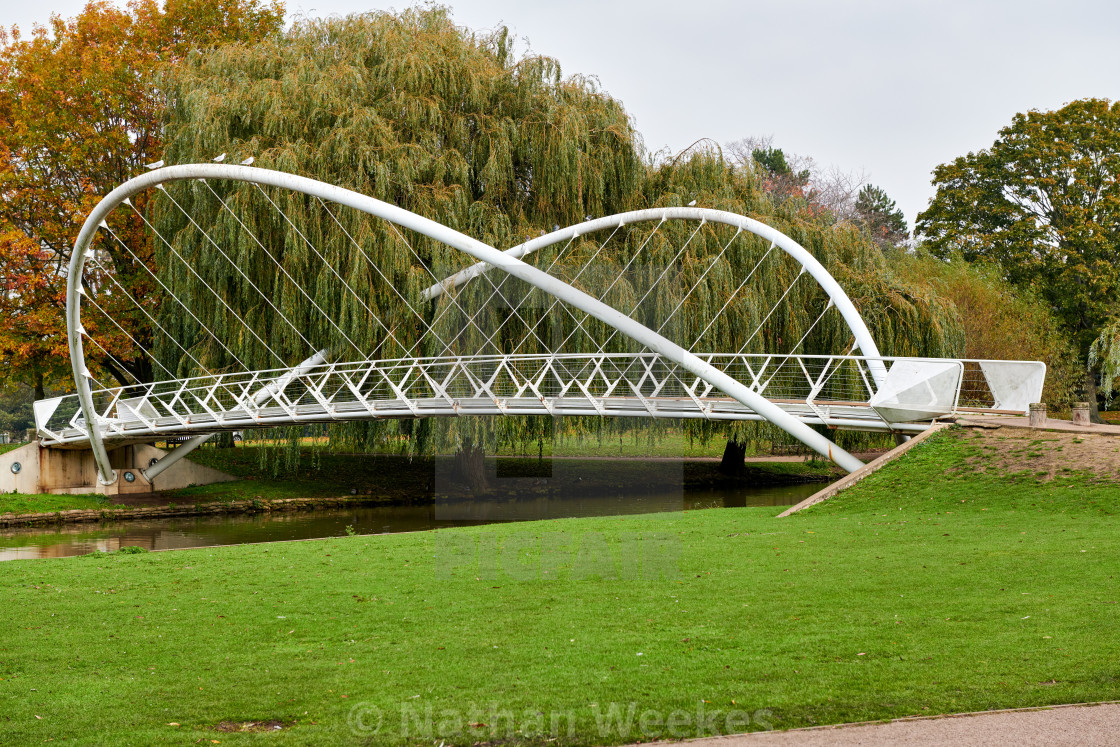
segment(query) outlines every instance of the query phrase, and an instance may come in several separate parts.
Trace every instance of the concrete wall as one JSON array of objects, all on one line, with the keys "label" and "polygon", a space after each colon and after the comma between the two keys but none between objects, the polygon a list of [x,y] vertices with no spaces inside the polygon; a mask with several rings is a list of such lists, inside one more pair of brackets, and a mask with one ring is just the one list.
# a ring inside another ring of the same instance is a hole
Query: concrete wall
[{"label": "concrete wall", "polygon": [[[112,485],[107,486],[99,484],[92,452],[84,450],[45,448],[34,442],[0,456],[0,492],[73,494],[94,493],[107,495],[140,494],[235,480],[234,476],[194,463],[187,459],[181,459],[157,477],[151,485],[140,472],[168,452],[145,444],[123,446],[109,452],[110,462],[117,474],[117,481]],[[12,465],[17,462],[21,465],[18,473],[12,473]],[[134,481],[125,480],[126,473],[133,475]]]},{"label": "concrete wall", "polygon": [[[32,443],[0,455],[0,492],[7,493],[15,492],[22,493],[37,493],[39,481],[39,448],[36,443]],[[20,473],[14,474],[11,470],[14,463],[20,463]]]},{"label": "concrete wall", "polygon": [[[236,480],[237,478],[220,471],[193,462],[184,457],[155,478],[152,489],[156,491],[173,490],[188,487],[192,485],[203,485]],[[169,452],[144,444],[139,444],[132,447],[135,451],[135,462],[145,469],[153,458],[158,459]]]}]

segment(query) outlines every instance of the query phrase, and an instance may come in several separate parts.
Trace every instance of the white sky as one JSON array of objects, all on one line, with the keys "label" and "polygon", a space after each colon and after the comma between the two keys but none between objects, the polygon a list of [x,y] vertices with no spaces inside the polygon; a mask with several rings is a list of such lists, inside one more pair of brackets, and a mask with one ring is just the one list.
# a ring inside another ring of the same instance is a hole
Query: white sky
[{"label": "white sky", "polygon": [[[750,135],[774,135],[776,147],[814,158],[819,165],[864,172],[898,202],[911,224],[931,196],[930,173],[936,165],[990,145],[1015,112],[1055,108],[1074,99],[1088,97],[1120,98],[1120,3],[1115,0],[865,0],[857,3],[838,0],[701,1],[668,3],[661,0],[448,0],[457,24],[481,30],[505,24],[534,51],[558,58],[565,72],[597,75],[604,89],[623,102],[651,150],[678,150],[705,136],[723,144]],[[43,4],[0,0],[0,25],[18,24],[25,30],[56,12],[68,17],[80,11],[84,0],[48,0]],[[321,16],[409,6],[365,0],[287,0],[290,15]]]}]

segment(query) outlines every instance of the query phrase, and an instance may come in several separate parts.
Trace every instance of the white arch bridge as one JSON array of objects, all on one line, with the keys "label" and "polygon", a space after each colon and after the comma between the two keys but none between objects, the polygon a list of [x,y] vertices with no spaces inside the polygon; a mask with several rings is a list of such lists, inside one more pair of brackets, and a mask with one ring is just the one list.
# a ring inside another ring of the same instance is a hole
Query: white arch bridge
[{"label": "white arch bridge", "polygon": [[[657,208],[594,219],[546,233],[504,251],[425,217],[356,192],[300,176],[243,165],[208,163],[156,168],[119,186],[92,210],[77,239],[70,267],[66,319],[77,394],[34,403],[41,446],[90,450],[103,486],[119,480],[108,453],[117,446],[191,435],[192,439],[140,472],[148,482],[195,446],[217,432],[300,424],[399,418],[534,415],[767,420],[850,472],[862,464],[825,435],[831,428],[915,434],[942,417],[973,411],[1022,414],[1042,395],[1044,363],[883,357],[856,307],[821,263],[791,237],[745,216],[699,207]],[[157,381],[110,386],[94,371],[127,370],[127,356],[146,356]],[[136,299],[119,279],[122,261],[149,284],[152,294]],[[129,225],[139,225],[162,265],[143,259]],[[394,266],[371,258],[373,241],[395,242]],[[783,323],[801,339],[785,339],[782,351],[763,349]],[[96,327],[128,342],[127,354],[86,332]],[[776,303],[750,305],[760,285]],[[233,289],[260,297],[249,306],[234,300]],[[250,347],[273,366],[246,362]],[[728,285],[728,268],[742,268]],[[313,310],[310,322],[295,307]]]}]

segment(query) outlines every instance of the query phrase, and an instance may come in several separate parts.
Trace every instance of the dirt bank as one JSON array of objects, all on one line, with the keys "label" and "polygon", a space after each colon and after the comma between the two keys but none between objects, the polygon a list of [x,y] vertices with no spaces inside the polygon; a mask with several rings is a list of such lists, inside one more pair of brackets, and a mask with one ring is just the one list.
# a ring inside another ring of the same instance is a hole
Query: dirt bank
[{"label": "dirt bank", "polygon": [[970,427],[968,443],[977,450],[958,471],[994,472],[1004,474],[1028,474],[1039,480],[1050,480],[1075,473],[1087,473],[1109,482],[1120,481],[1120,436],[1109,434],[1076,433],[1003,427],[996,429]]}]

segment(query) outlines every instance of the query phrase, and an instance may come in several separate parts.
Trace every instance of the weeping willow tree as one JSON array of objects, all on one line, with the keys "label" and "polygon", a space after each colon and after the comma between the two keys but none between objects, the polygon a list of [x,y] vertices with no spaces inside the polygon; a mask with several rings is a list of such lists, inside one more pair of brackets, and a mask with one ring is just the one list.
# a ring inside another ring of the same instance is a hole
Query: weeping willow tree
[{"label": "weeping willow tree", "polygon": [[[555,59],[514,56],[506,30],[477,35],[454,26],[444,8],[299,22],[283,37],[194,56],[168,82],[172,103],[165,160],[174,163],[254,157],[259,166],[305,175],[393,203],[503,249],[560,226],[636,208],[698,204],[759,218],[791,236],[816,256],[846,289],[886,354],[952,355],[963,345],[949,305],[924,288],[894,277],[876,247],[858,232],[813,221],[794,199],[772,202],[749,167],[735,167],[714,150],[693,151],[666,163],[646,155],[624,109],[586,77],[564,77]],[[180,342],[163,341],[162,357],[179,361],[178,375],[220,370],[284,368],[323,348],[333,360],[514,352],[640,352],[641,346],[509,277],[480,277],[431,301],[423,296],[425,288],[472,263],[458,251],[365,214],[298,194],[238,183],[196,181],[167,186],[166,199],[153,201],[158,266],[166,284],[194,313],[166,303],[160,321]],[[818,285],[799,276],[800,266],[749,233],[711,224],[667,223],[629,226],[544,249],[528,259],[688,348],[716,352],[840,352],[852,346],[851,334]],[[557,426],[551,419],[518,417],[479,422],[464,419],[356,423],[332,427],[334,442],[354,449],[396,436],[417,450],[484,442],[526,442],[552,437]],[[745,438],[759,428],[694,421],[688,433],[706,440],[716,433]],[[595,431],[603,423],[582,419],[559,426],[566,433]],[[748,292],[736,292],[753,268],[761,268]]]},{"label": "weeping willow tree", "polygon": [[1088,359],[1089,367],[1099,371],[1100,379],[1100,390],[1104,395],[1107,404],[1111,405],[1120,382],[1120,318],[1113,318],[1103,328],[1098,338],[1091,344]]},{"label": "weeping willow tree", "polygon": [[[625,208],[643,174],[633,129],[622,107],[585,78],[563,78],[558,62],[544,57],[513,58],[508,33],[470,34],[455,27],[443,8],[298,23],[283,38],[255,45],[232,46],[188,61],[169,84],[172,100],[166,160],[173,163],[207,160],[224,151],[232,161],[254,156],[258,165],[306,175],[390,202],[500,247],[528,234]],[[325,209],[300,195],[193,182],[169,193],[177,204],[162,203],[155,224],[167,239],[157,265],[173,269],[171,287],[206,313],[207,324],[217,324],[239,360],[249,366],[278,367],[271,349],[291,364],[321,345],[349,356],[391,358],[412,351],[439,355],[434,336],[420,339],[428,323],[443,331],[465,321],[420,299],[420,290],[463,266],[465,258],[440,244],[335,206]],[[197,333],[197,322],[171,307],[166,310],[184,340],[197,340],[201,359],[217,367],[236,365],[211,337]],[[363,440],[388,427],[357,425],[340,429],[344,438]],[[237,313],[229,313],[206,286],[215,287]],[[171,255],[174,250],[199,270],[196,276]],[[422,309],[423,325],[410,318],[411,309]],[[215,241],[208,241],[190,222],[193,218]],[[458,349],[469,349],[470,335],[459,338]],[[246,277],[231,270],[234,261],[244,266]],[[353,244],[361,245],[370,263],[359,257]]]}]

